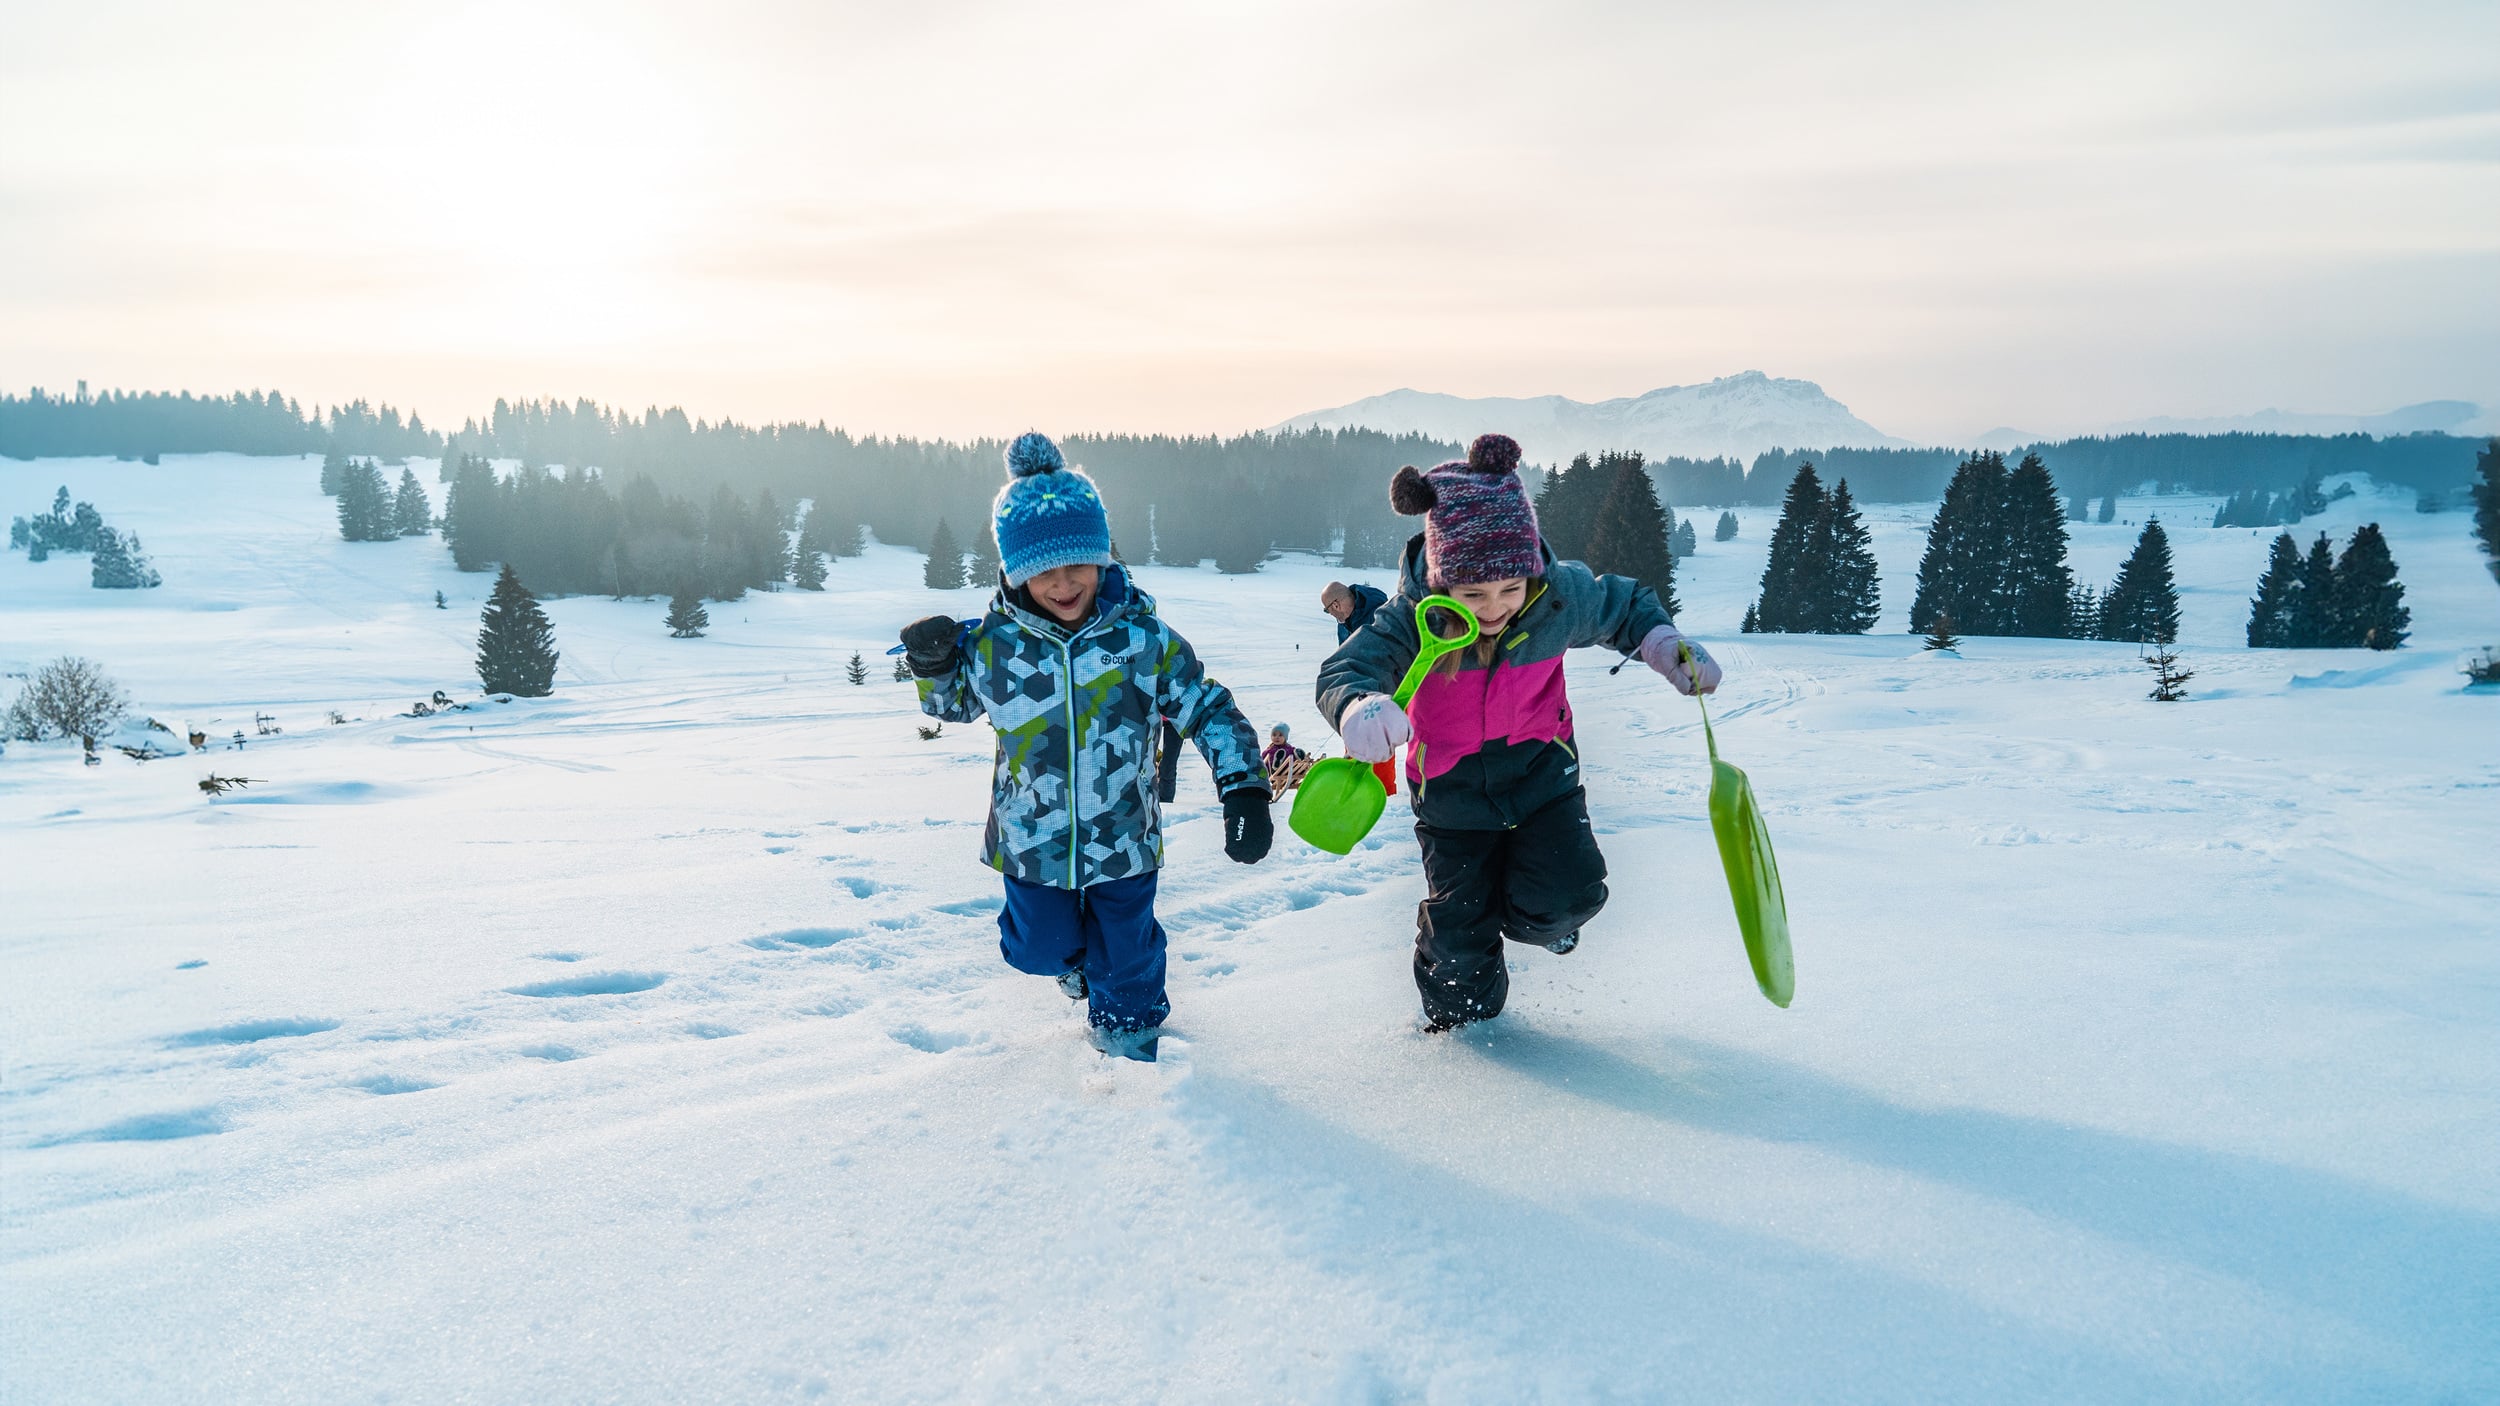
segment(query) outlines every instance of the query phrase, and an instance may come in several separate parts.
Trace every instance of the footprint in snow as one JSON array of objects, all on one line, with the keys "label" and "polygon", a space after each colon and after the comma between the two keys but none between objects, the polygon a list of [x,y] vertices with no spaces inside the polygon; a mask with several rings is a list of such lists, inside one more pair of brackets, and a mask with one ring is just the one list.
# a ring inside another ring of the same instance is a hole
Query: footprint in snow
[{"label": "footprint in snow", "polygon": [[385,1074],[363,1079],[348,1081],[348,1085],[378,1096],[384,1096],[418,1092],[438,1087],[438,1084],[401,1075]]},{"label": "footprint in snow", "polygon": [[41,1147],[80,1143],[152,1141],[165,1141],[217,1134],[226,1130],[227,1124],[214,1108],[204,1107],[136,1116],[87,1130],[38,1141],[32,1146]]},{"label": "footprint in snow", "polygon": [[339,1021],[298,1018],[278,1018],[243,1022],[189,1032],[171,1037],[166,1043],[173,1047],[188,1047],[251,1044],[271,1039],[300,1037],[338,1029]]},{"label": "footprint in snow", "polygon": [[819,949],[862,935],[857,928],[799,928],[748,938],[745,945],[761,950],[787,950],[793,947]]},{"label": "footprint in snow", "polygon": [[912,1048],[929,1053],[941,1053],[974,1043],[979,1037],[956,1032],[934,1031],[920,1025],[914,1024],[898,1027],[888,1032],[893,1039]]},{"label": "footprint in snow", "polygon": [[629,994],[654,989],[669,979],[666,973],[625,971],[589,973],[576,977],[528,984],[505,989],[510,994],[538,998]]}]

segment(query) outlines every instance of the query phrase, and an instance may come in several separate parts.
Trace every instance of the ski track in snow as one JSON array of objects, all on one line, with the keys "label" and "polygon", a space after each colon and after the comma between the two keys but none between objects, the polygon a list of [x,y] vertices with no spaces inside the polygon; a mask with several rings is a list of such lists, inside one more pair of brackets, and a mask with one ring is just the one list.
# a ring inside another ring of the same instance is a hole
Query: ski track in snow
[{"label": "ski track in snow", "polygon": [[[997,960],[998,881],[977,862],[991,748],[983,725],[920,741],[908,690],[880,672],[895,623],[931,608],[908,552],[838,562],[826,594],[780,593],[717,608],[711,639],[667,640],[657,602],[557,601],[557,696],[408,719],[408,701],[462,686],[484,578],[453,573],[438,542],[338,543],[309,461],[0,462],[7,502],[39,508],[60,481],[145,537],[169,585],[134,595],[86,591],[83,563],[0,558],[0,672],[74,649],[106,662],[150,714],[248,738],[243,752],[87,769],[57,744],[0,756],[0,1015],[9,1031],[0,1103],[0,1379],[26,1400],[1858,1400],[2468,1400],[2500,1394],[2500,964],[2490,916],[2500,902],[2500,700],[2461,692],[2451,660],[2490,629],[2494,600],[2455,514],[2421,518],[2396,497],[2339,502],[2324,525],[2387,524],[2416,610],[2416,646],[2393,656],[2231,649],[2266,536],[2204,529],[2212,501],[2165,502],[2186,596],[2191,702],[2158,708],[2124,646],[1974,639],[1950,660],[1899,634],[1828,640],[1734,636],[1772,515],[1682,566],[1685,619],[1729,667],[1714,713],[1723,754],[1752,773],[1779,848],[1799,944],[1797,1007],[1776,1012],[1750,989],[1709,837],[1698,710],[1640,669],[1575,655],[1572,684],[1615,900],[1571,957],[1515,952],[1511,1013],[1451,1038],[1418,1034],[1406,961],[1421,878],[1402,803],[1343,860],[1290,837],[1259,867],[1227,863],[1205,767],[1186,757],[1161,893],[1175,1012],[1158,1066],[1102,1061],[1056,987]],[[1314,605],[1325,566],[1288,557],[1251,579],[1147,568],[1141,578],[1251,714],[1322,750],[1308,682],[1334,639]],[[1925,509],[1871,509],[1896,632]],[[2105,581],[2134,531],[2077,527],[2077,568]],[[211,769],[258,783],[212,803],[191,784]],[[881,666],[857,689],[840,672],[855,649]]]}]

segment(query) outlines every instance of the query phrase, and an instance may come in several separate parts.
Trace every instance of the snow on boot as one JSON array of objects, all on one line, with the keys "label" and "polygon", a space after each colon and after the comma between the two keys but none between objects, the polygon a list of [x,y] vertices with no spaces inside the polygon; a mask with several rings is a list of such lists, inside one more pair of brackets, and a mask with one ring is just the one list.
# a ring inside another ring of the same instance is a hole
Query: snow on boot
[{"label": "snow on boot", "polygon": [[1576,929],[1544,944],[1545,950],[1558,955],[1571,953],[1575,948],[1579,940],[1579,931]]},{"label": "snow on boot", "polygon": [[1090,990],[1081,967],[1073,967],[1062,973],[1055,979],[1058,986],[1069,999],[1076,1001],[1086,1000]]},{"label": "snow on boot", "polygon": [[1098,1025],[1088,1025],[1089,1040],[1097,1050],[1105,1055],[1152,1063],[1157,1061],[1159,1029],[1150,1027],[1131,1030],[1120,1030]]}]

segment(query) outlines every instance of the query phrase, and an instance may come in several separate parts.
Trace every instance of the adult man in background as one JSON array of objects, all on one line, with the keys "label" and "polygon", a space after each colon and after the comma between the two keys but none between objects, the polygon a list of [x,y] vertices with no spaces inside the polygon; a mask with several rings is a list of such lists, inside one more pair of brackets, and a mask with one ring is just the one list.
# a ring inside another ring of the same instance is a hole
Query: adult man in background
[{"label": "adult man in background", "polygon": [[1360,584],[1349,586],[1345,583],[1333,581],[1324,588],[1322,595],[1323,609],[1337,621],[1338,640],[1340,645],[1370,622],[1373,615],[1386,600],[1386,594],[1377,588]]}]

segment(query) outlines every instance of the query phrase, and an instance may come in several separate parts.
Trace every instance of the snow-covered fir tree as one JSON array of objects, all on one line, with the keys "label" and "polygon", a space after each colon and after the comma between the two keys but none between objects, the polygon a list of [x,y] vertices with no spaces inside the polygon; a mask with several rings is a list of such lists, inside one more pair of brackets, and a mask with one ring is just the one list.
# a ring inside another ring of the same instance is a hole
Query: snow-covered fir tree
[{"label": "snow-covered fir tree", "polygon": [[2102,638],[2112,640],[2142,643],[2165,643],[2175,639],[2179,620],[2179,608],[2168,538],[2157,516],[2148,519],[2131,554],[2102,599]]},{"label": "snow-covered fir tree", "polygon": [[1669,549],[1667,513],[1660,502],[1642,456],[1634,453],[1602,455],[1600,466],[1610,466],[1612,477],[1587,543],[1585,561],[1594,572],[1630,577],[1651,588],[1669,615],[1680,613],[1673,586],[1674,559]]},{"label": "snow-covered fir tree", "polygon": [[1714,533],[1714,540],[1721,542],[1735,540],[1739,531],[1739,521],[1732,511],[1723,510],[1718,520]]},{"label": "snow-covered fir tree", "polygon": [[2319,533],[2302,559],[2298,587],[2287,609],[2284,640],[2287,647],[2302,648],[2331,647],[2336,635],[2334,608],[2336,596],[2335,558],[2331,541],[2325,533]]},{"label": "snow-covered fir tree", "polygon": [[698,638],[709,625],[708,614],[696,592],[690,587],[682,587],[672,595],[665,623],[673,638]]},{"label": "snow-covered fir tree", "polygon": [[2167,640],[2152,644],[2142,658],[2155,675],[2154,686],[2149,696],[2153,701],[2174,702],[2186,698],[2185,685],[2195,674],[2181,665],[2180,658]]},{"label": "snow-covered fir tree", "polygon": [[91,559],[91,586],[102,589],[145,589],[161,586],[161,577],[151,565],[135,535],[126,538],[107,526],[101,531]]},{"label": "snow-covered fir tree", "polygon": [[1670,555],[1678,559],[1692,557],[1697,552],[1697,536],[1691,521],[1687,519],[1677,522],[1669,535]]},{"label": "snow-covered fir tree", "polygon": [[2486,564],[2496,583],[2500,583],[2500,438],[2493,438],[2478,452],[2475,482],[2471,491],[2475,509],[2472,529],[2476,541],[2486,558]]},{"label": "snow-covered fir tree", "polygon": [[502,565],[486,606],[482,610],[476,665],[485,692],[530,697],[547,696],[559,658],[551,624],[534,595],[524,586],[512,566]]},{"label": "snow-covered fir tree", "polygon": [[2253,648],[2281,648],[2290,646],[2295,601],[2301,589],[2302,555],[2293,535],[2286,530],[2273,539],[2267,568],[2259,579],[2246,631],[2247,644]]},{"label": "snow-covered fir tree", "polygon": [[2378,524],[2370,523],[2359,526],[2337,564],[2333,616],[2337,645],[2386,651],[2400,648],[2408,634],[2410,611],[2402,602],[2404,592],[2391,551]]},{"label": "snow-covered fir tree", "polygon": [[932,535],[924,568],[924,584],[932,589],[951,590],[964,585],[962,553],[947,521],[941,516]]},{"label": "snow-covered fir tree", "polygon": [[393,528],[397,536],[421,536],[430,532],[432,523],[431,502],[412,469],[403,468],[393,503]]},{"label": "snow-covered fir tree", "polygon": [[350,463],[343,474],[337,500],[337,514],[341,535],[346,541],[359,542],[390,540],[399,536],[394,521],[392,495],[378,468],[371,461],[359,460]]},{"label": "snow-covered fir tree", "polygon": [[861,654],[855,651],[850,657],[845,670],[848,681],[855,686],[864,686],[868,680],[868,669]]},{"label": "snow-covered fir tree", "polygon": [[2007,478],[2001,516],[2003,538],[2000,586],[2004,605],[2006,634],[2054,639],[2067,633],[2068,600],[2074,583],[2067,559],[2068,541],[2065,520],[2051,475],[2038,454],[2026,454]]},{"label": "snow-covered fir tree", "polygon": [[972,535],[972,548],[966,567],[966,585],[986,590],[996,590],[1001,584],[1001,564],[994,534],[990,530],[976,529]]}]

